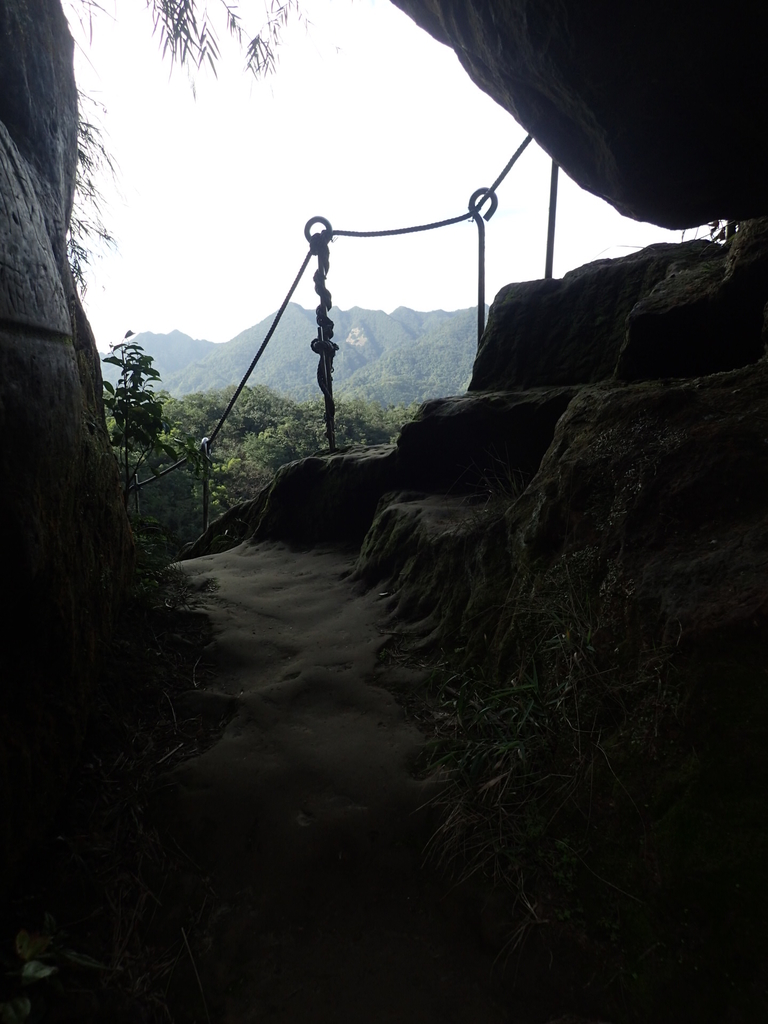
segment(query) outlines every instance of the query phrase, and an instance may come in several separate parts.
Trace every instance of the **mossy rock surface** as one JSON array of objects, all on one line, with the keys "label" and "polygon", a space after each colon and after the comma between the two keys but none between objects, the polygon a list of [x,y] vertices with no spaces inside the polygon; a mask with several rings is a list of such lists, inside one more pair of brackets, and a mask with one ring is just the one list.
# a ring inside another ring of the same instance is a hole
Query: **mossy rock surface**
[{"label": "mossy rock surface", "polygon": [[690,380],[627,386],[603,384],[580,390],[556,425],[553,443],[522,495],[445,496],[385,495],[362,548],[357,572],[371,583],[386,579],[398,614],[419,628],[451,673],[487,697],[536,671],[541,689],[571,694],[548,718],[540,770],[569,781],[560,796],[545,787],[531,797],[529,826],[517,830],[513,854],[525,874],[527,895],[547,921],[551,955],[573,966],[575,935],[580,935],[586,963],[599,964],[587,1002],[617,1022],[757,1020],[766,1003],[768,865],[768,657],[766,653],[768,525],[765,513],[768,473],[768,366]]}]

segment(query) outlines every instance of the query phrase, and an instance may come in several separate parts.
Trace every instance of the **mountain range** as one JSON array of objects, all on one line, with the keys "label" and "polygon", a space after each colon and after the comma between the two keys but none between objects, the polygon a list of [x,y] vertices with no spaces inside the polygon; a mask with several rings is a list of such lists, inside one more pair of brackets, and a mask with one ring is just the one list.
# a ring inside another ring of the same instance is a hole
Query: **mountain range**
[{"label": "mountain range", "polygon": [[[333,340],[340,346],[334,362],[334,393],[340,395],[379,401],[382,405],[403,404],[464,392],[469,382],[476,350],[476,309],[422,312],[400,307],[390,314],[355,307],[345,312],[334,307],[331,312],[335,327]],[[222,344],[192,338],[176,330],[167,335],[144,332],[131,338],[152,356],[162,381],[161,387],[175,397],[238,383],[250,364],[274,319],[274,314]],[[317,358],[309,346],[317,332],[315,312],[290,302],[262,358],[247,383],[263,384],[298,401],[321,396],[316,382]],[[117,380],[118,367],[102,364],[105,380]]]}]

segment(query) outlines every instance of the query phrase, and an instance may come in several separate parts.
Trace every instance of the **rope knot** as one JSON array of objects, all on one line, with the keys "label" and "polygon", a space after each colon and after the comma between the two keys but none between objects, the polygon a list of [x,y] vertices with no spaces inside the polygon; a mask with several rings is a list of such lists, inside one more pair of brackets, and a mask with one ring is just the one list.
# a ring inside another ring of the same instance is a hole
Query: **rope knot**
[{"label": "rope knot", "polygon": [[310,251],[313,256],[318,256],[327,266],[329,263],[329,244],[331,237],[328,231],[323,231],[310,235]]}]

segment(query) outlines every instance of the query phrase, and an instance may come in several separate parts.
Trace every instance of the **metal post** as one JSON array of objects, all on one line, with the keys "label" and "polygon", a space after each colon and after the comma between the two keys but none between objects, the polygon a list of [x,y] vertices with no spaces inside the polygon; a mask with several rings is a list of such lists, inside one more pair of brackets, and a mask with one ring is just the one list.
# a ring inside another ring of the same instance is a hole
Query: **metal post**
[{"label": "metal post", "polygon": [[202,532],[205,533],[209,525],[209,486],[211,463],[211,441],[208,437],[204,437],[200,444],[200,449],[203,461],[202,491],[203,517],[203,525]]},{"label": "metal post", "polygon": [[545,271],[545,279],[550,279],[553,275],[553,266],[554,244],[557,198],[558,174],[559,169],[557,164],[553,159],[552,163],[550,191],[549,218],[548,223]]},{"label": "metal post", "polygon": [[479,347],[485,326],[485,224],[482,217],[479,216],[475,218],[478,229],[478,289],[477,312],[477,327],[478,347]]},{"label": "metal post", "polygon": [[[478,347],[484,330],[485,324],[485,222],[491,219],[498,206],[498,198],[494,191],[484,188],[480,188],[473,193],[469,200],[468,209],[478,228],[478,294],[477,317]],[[481,214],[481,208],[486,200],[490,200],[490,206],[485,214]]]},{"label": "metal post", "polygon": [[209,523],[209,467],[206,461],[203,471],[202,493],[203,515],[202,532],[205,533],[207,531]]}]

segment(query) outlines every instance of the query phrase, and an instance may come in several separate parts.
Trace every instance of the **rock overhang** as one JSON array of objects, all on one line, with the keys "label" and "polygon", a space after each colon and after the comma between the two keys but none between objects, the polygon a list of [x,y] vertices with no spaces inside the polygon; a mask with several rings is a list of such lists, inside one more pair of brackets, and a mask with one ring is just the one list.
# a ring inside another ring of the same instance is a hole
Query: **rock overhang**
[{"label": "rock overhang", "polygon": [[[671,228],[692,227],[718,218],[743,219],[768,214],[768,77],[764,72],[764,42],[768,13],[761,5],[744,3],[691,5],[680,0],[652,0],[641,7],[603,2],[586,4],[568,0],[392,0],[439,41],[452,47],[471,79],[514,117],[580,186],[612,203],[621,214]],[[726,46],[734,61],[716,60]]]}]

